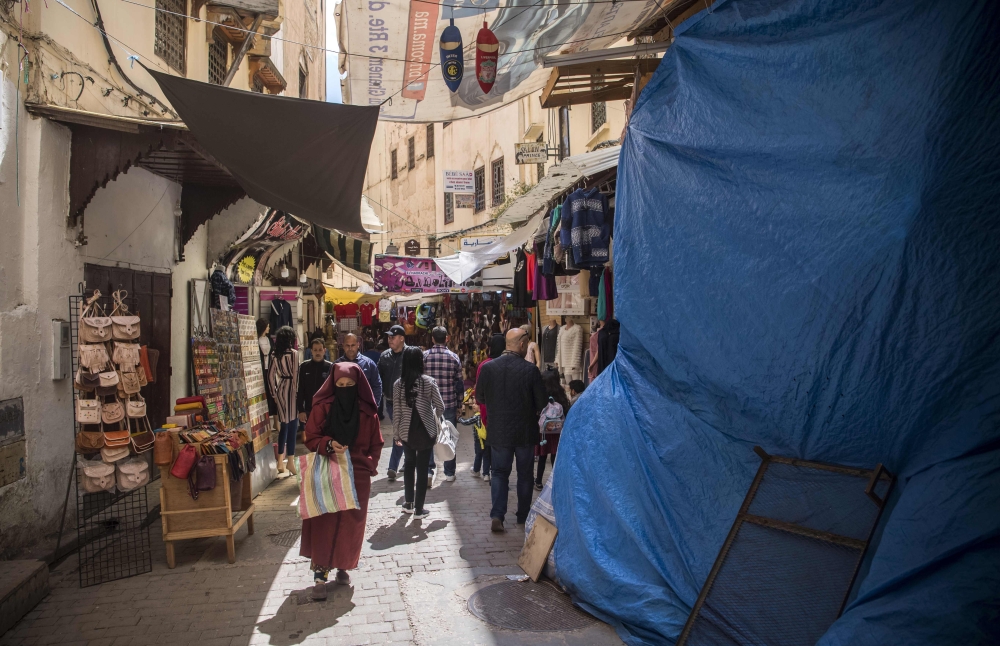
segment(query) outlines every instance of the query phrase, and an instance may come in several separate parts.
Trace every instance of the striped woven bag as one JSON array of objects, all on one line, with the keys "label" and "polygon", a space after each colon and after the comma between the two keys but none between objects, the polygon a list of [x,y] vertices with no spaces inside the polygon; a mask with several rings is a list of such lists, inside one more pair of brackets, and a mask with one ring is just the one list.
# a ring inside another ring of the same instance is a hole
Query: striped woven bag
[{"label": "striped woven bag", "polygon": [[349,453],[334,454],[334,458],[329,458],[313,452],[295,457],[298,462],[298,477],[300,490],[299,505],[299,512],[302,519],[312,518],[325,514],[360,508]]}]

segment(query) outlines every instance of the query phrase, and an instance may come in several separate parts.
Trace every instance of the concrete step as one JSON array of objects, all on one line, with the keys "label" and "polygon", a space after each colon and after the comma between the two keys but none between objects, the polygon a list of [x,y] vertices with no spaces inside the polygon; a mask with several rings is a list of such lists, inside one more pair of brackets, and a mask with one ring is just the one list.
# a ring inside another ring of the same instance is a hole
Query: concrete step
[{"label": "concrete step", "polygon": [[47,564],[40,560],[12,560],[10,561],[0,561],[0,637],[11,628],[49,593],[49,572]]}]

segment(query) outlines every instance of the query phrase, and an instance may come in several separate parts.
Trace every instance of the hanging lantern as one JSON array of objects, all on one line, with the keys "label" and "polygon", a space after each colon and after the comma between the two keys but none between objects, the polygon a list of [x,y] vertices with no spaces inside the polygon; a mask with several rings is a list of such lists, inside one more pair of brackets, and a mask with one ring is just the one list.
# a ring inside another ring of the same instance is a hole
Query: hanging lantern
[{"label": "hanging lantern", "polygon": [[485,94],[490,92],[496,80],[499,43],[493,32],[489,30],[485,21],[482,29],[478,32],[476,52],[476,74],[478,83]]},{"label": "hanging lantern", "polygon": [[450,91],[457,92],[462,81],[464,70],[463,44],[460,30],[454,24],[454,19],[452,18],[449,26],[444,29],[440,38],[440,63],[444,80]]}]

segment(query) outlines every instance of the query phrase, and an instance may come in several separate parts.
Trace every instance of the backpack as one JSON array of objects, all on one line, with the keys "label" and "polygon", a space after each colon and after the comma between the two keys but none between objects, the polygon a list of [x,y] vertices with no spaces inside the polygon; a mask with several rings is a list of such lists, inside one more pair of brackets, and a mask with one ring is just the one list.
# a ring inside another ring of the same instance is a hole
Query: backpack
[{"label": "backpack", "polygon": [[565,420],[562,406],[549,396],[549,402],[542,411],[539,418],[539,429],[542,436],[540,445],[545,445],[547,442],[546,436],[560,434]]}]

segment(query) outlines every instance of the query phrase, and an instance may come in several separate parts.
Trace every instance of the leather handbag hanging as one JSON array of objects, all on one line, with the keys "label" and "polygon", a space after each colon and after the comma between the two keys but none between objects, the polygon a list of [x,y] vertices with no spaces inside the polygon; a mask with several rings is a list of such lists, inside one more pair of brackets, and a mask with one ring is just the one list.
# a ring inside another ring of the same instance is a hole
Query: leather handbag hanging
[{"label": "leather handbag hanging", "polygon": [[99,373],[99,384],[100,388],[115,388],[116,390],[120,380],[117,372],[113,370]]},{"label": "leather handbag hanging", "polygon": [[102,343],[112,340],[112,323],[111,318],[105,315],[97,301],[100,297],[100,292],[96,290],[87,304],[81,305],[82,309],[79,324],[79,340],[83,343]]},{"label": "leather handbag hanging", "polygon": [[140,317],[136,315],[131,315],[123,301],[127,296],[127,291],[123,290],[119,290],[113,293],[113,298],[115,302],[115,308],[110,318],[112,325],[112,335],[115,340],[130,340],[137,339],[140,335]]},{"label": "leather handbag hanging", "polygon": [[113,491],[115,486],[115,469],[113,465],[95,461],[80,461],[80,487],[86,493],[97,493],[103,491]]},{"label": "leather handbag hanging", "polygon": [[125,418],[125,412],[124,407],[121,402],[116,399],[101,405],[101,419],[106,424],[114,424],[121,421]]},{"label": "leather handbag hanging", "polygon": [[127,395],[131,395],[139,393],[141,389],[141,387],[137,373],[133,372],[124,372],[120,374],[120,382],[124,391]]},{"label": "leather handbag hanging", "polygon": [[198,459],[198,451],[193,445],[189,444],[182,447],[170,470],[170,474],[175,478],[186,479],[190,476]]},{"label": "leather handbag hanging", "polygon": [[82,431],[76,434],[76,448],[78,453],[85,454],[90,454],[95,453],[105,446],[104,434],[100,432]]},{"label": "leather handbag hanging", "polygon": [[148,376],[148,380],[151,384],[156,382],[157,366],[159,354],[159,350],[148,348],[147,353],[149,364],[150,372]]},{"label": "leather handbag hanging", "polygon": [[77,372],[74,386],[78,389],[85,392],[93,392],[100,386],[100,379],[99,375],[86,372],[80,367]]},{"label": "leather handbag hanging", "polygon": [[200,492],[213,490],[216,485],[216,464],[213,456],[207,455],[200,458],[188,478],[190,495],[195,500],[197,500]]},{"label": "leather handbag hanging", "polygon": [[117,484],[120,491],[131,491],[149,482],[149,466],[145,459],[134,457],[120,462],[116,465],[117,471]]},{"label": "leather handbag hanging", "polygon": [[146,404],[141,395],[136,395],[136,398],[127,400],[126,403],[126,416],[133,419],[144,418],[146,415]]},{"label": "leather handbag hanging", "polygon": [[83,424],[100,424],[102,416],[101,413],[101,404],[100,400],[94,399],[78,399],[76,402],[76,418],[78,423]]},{"label": "leather handbag hanging", "polygon": [[165,431],[154,433],[155,437],[154,442],[154,463],[159,466],[169,466],[173,460],[173,439],[170,433]]},{"label": "leather handbag hanging", "polygon": [[145,387],[148,383],[145,372],[141,366],[135,371],[138,381],[140,387]]},{"label": "leather handbag hanging", "polygon": [[114,447],[131,446],[131,435],[128,429],[120,429],[113,431],[106,430],[103,432],[106,446]]},{"label": "leather handbag hanging", "polygon": [[149,361],[148,347],[145,345],[140,346],[140,364],[146,380],[147,382],[151,382],[154,378]]},{"label": "leather handbag hanging", "polygon": [[105,447],[101,449],[101,456],[103,461],[109,464],[128,457],[130,453],[130,446],[116,447],[105,446]]},{"label": "leather handbag hanging", "polygon": [[131,435],[131,439],[132,445],[137,453],[143,453],[153,449],[155,438],[147,419],[143,416],[143,421],[145,421],[145,429],[142,429],[137,421],[137,432]]},{"label": "leather handbag hanging", "polygon": [[135,343],[128,343],[115,341],[112,357],[115,363],[125,372],[133,372],[140,363],[140,346]]},{"label": "leather handbag hanging", "polygon": [[104,344],[91,344],[81,343],[78,345],[80,365],[92,373],[97,373],[106,370],[110,360]]}]

